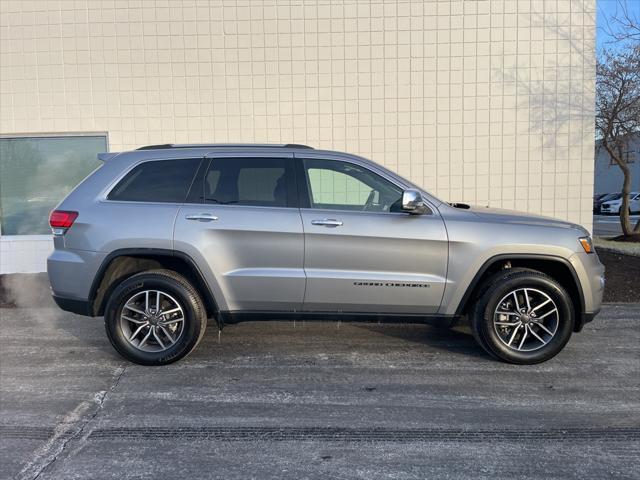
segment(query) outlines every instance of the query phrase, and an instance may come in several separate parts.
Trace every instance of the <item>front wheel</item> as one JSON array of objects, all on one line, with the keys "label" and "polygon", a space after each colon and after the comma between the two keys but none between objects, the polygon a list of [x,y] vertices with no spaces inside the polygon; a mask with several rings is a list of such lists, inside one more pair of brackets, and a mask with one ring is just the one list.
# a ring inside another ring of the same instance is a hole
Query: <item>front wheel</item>
[{"label": "front wheel", "polygon": [[154,270],[133,275],[122,282],[115,290],[109,299],[105,311],[105,326],[108,337],[114,348],[124,357],[132,362],[144,365],[165,365],[179,360],[194,350],[204,334],[207,320],[206,312],[199,294],[183,276],[168,270]]},{"label": "front wheel", "polygon": [[574,313],[572,302],[566,290],[555,280],[542,272],[526,269],[507,269],[489,279],[481,296],[477,300],[471,313],[471,325],[476,339],[488,353],[506,362],[518,364],[534,364],[546,361],[559,353],[569,340],[573,329]]}]

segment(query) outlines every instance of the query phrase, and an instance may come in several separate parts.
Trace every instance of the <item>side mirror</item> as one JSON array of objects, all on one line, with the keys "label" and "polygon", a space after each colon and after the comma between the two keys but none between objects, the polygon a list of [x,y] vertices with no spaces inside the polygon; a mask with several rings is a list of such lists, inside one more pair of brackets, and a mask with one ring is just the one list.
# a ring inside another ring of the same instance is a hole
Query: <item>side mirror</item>
[{"label": "side mirror", "polygon": [[424,202],[421,194],[418,190],[410,189],[403,192],[402,201],[402,210],[410,214],[415,215],[421,215],[427,212],[428,208]]}]

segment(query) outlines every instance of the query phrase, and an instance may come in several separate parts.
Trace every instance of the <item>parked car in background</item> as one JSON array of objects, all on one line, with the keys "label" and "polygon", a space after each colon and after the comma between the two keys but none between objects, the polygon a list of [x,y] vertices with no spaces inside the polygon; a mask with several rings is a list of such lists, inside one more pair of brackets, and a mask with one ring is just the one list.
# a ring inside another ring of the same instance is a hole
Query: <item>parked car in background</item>
[{"label": "parked car in background", "polygon": [[220,329],[224,323],[243,320],[312,318],[383,319],[438,323],[448,326],[468,320],[479,344],[492,355],[509,363],[535,364],[553,357],[601,308],[605,274],[587,230],[576,224],[535,215],[443,202],[400,176],[362,157],[296,145],[157,145],[130,152],[99,155],[106,162],[79,185],[50,215],[55,248],[47,263],[54,299],[62,309],[90,316],[104,316],[107,335],[116,350],[131,361],[147,365],[170,364],[191,352],[202,338],[208,318],[215,318]]},{"label": "parked car in background", "polygon": [[[606,201],[602,202],[600,209],[601,213],[606,214],[620,214],[620,210],[622,206],[622,194],[617,194],[616,198]],[[632,214],[636,213],[640,213],[640,193],[636,192],[631,192],[629,195],[629,212]]]},{"label": "parked car in background", "polygon": [[620,197],[621,193],[607,193],[594,196],[593,209],[593,214],[601,214],[601,209],[602,203],[611,200],[613,200]]}]

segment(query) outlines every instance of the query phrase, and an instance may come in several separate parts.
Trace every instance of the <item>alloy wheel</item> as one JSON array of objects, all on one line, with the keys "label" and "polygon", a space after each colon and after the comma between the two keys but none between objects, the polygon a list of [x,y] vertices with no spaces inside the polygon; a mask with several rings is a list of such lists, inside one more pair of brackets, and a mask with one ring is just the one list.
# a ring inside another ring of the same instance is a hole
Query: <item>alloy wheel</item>
[{"label": "alloy wheel", "polygon": [[560,318],[560,313],[558,307],[551,297],[541,290],[530,288],[519,288],[509,292],[500,300],[493,316],[493,321],[495,332],[502,343],[511,349],[523,352],[535,351],[547,345],[554,337],[558,329]]},{"label": "alloy wheel", "polygon": [[167,293],[159,290],[146,290],[137,293],[130,297],[122,308],[119,321],[121,330],[129,344],[142,351],[149,352],[159,352],[167,350],[176,343],[183,333],[185,320],[183,308],[175,298]]}]

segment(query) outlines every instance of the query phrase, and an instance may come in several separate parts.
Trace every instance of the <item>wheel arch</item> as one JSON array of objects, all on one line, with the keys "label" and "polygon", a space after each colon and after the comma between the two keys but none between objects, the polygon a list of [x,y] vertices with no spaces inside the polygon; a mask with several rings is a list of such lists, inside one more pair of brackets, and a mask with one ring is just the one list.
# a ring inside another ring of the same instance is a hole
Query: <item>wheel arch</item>
[{"label": "wheel arch", "polygon": [[89,297],[91,311],[94,316],[102,316],[108,299],[110,295],[118,284],[133,275],[147,270],[158,269],[166,269],[174,271],[186,277],[201,295],[208,317],[217,317],[219,309],[214,296],[196,262],[188,255],[182,252],[165,249],[133,248],[135,249],[120,249],[110,253],[103,261],[94,278],[90,291]]},{"label": "wheel arch", "polygon": [[490,258],[480,267],[459,303],[455,315],[462,316],[468,313],[469,309],[475,300],[482,293],[483,281],[502,269],[513,268],[527,268],[539,271],[550,276],[560,283],[568,292],[574,307],[575,314],[573,330],[577,332],[581,330],[584,324],[585,302],[584,294],[577,273],[569,261],[563,257],[535,254],[500,254]]}]

